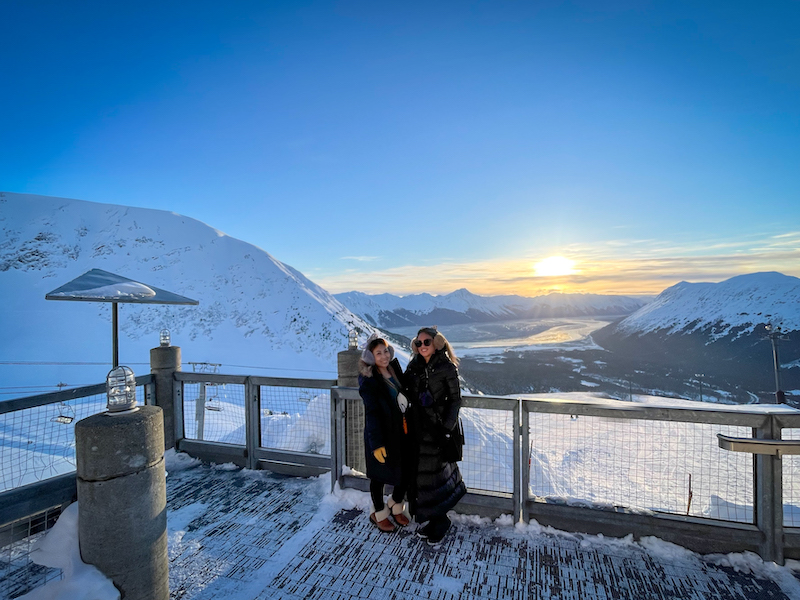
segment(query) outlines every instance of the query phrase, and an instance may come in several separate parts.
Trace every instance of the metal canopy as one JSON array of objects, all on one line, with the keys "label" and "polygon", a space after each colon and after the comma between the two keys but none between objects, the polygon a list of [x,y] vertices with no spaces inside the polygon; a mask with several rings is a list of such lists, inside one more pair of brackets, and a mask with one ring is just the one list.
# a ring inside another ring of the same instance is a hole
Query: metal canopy
[{"label": "metal canopy", "polygon": [[126,303],[161,304],[198,305],[198,301],[111,273],[98,269],[93,269],[45,295],[45,300],[57,300]]},{"label": "metal canopy", "polygon": [[112,325],[113,367],[118,367],[118,303],[159,304],[186,305],[199,305],[198,301],[146,284],[98,269],[93,269],[45,295],[46,300],[97,302],[112,302]]}]

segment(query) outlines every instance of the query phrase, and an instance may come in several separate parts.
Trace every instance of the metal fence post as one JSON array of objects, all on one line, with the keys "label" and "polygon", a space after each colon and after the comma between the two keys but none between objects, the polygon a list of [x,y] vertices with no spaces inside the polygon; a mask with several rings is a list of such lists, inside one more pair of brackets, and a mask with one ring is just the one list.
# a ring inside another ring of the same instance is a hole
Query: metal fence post
[{"label": "metal fence post", "polygon": [[339,423],[340,401],[338,390],[332,387],[330,392],[331,406],[331,423],[330,427],[331,435],[331,492],[335,489],[336,484],[341,476],[342,468],[342,458],[340,448],[340,442],[341,432]]},{"label": "metal fence post", "polygon": [[173,400],[174,404],[173,408],[174,412],[174,420],[173,424],[174,430],[174,437],[175,447],[177,450],[179,444],[185,437],[183,399],[183,382],[173,379],[172,383],[173,391]]},{"label": "metal fence post", "polygon": [[[760,554],[763,560],[775,562],[780,565],[784,564],[783,496],[782,487],[782,460],[780,456],[767,454],[754,454],[754,490],[755,494],[754,505],[756,525],[762,533],[763,539],[760,550]],[[760,439],[780,439],[780,428],[774,416],[770,415],[765,426],[754,430],[754,437]]]},{"label": "metal fence post", "polygon": [[521,401],[519,398],[515,405],[512,413],[512,417],[514,425],[513,446],[513,519],[515,523],[520,521],[521,516],[521,502],[522,498],[521,475],[521,436],[522,432],[521,411]]},{"label": "metal fence post", "polygon": [[260,445],[260,439],[261,435],[260,426],[260,385],[253,384],[249,376],[245,382],[245,401],[246,405],[245,409],[246,451],[246,464],[248,469],[257,469],[257,464],[256,450]]},{"label": "metal fence post", "polygon": [[521,436],[520,443],[520,488],[521,518],[524,523],[528,523],[530,519],[528,504],[528,500],[530,484],[530,456],[529,452],[530,444],[530,413],[527,408],[524,400],[520,399]]}]

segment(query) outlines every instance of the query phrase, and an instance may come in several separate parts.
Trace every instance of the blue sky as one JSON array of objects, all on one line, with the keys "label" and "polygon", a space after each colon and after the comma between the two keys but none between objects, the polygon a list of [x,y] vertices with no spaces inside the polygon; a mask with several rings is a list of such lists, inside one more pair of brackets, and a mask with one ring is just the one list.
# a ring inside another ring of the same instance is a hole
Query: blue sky
[{"label": "blue sky", "polygon": [[[0,189],[168,210],[189,216],[257,245],[332,291],[447,293],[463,286],[476,293],[534,295],[551,290],[616,293],[655,293],[678,281],[717,281],[742,273],[772,269],[800,277],[800,2],[685,2],[233,2],[31,2],[1,3],[5,25],[0,65]],[[555,255],[573,262],[563,273],[543,273],[534,266]]]}]

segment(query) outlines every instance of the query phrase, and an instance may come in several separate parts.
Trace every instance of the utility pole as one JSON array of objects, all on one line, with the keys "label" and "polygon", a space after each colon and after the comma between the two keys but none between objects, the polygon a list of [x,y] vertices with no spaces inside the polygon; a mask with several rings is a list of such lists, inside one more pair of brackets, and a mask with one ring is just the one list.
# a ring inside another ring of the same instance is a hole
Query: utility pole
[{"label": "utility pole", "polygon": [[765,328],[771,341],[773,354],[774,368],[775,384],[776,390],[775,394],[776,398],[776,403],[780,404],[785,402],[785,393],[781,390],[780,373],[780,365],[778,345],[778,341],[781,339],[786,339],[786,335],[783,334],[779,326],[774,328],[770,325],[766,325]]},{"label": "utility pole", "polygon": [[703,399],[703,379],[704,375],[703,373],[699,373],[694,376],[698,379],[699,383],[700,400],[702,403]]}]

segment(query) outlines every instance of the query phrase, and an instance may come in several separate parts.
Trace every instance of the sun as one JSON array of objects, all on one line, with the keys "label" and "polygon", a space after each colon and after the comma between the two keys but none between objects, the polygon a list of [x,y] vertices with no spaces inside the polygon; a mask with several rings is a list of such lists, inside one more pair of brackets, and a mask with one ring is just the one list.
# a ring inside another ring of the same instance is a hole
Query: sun
[{"label": "sun", "polygon": [[540,261],[533,266],[535,276],[540,277],[548,277],[569,275],[575,273],[574,265],[575,261],[559,256],[552,256]]}]

